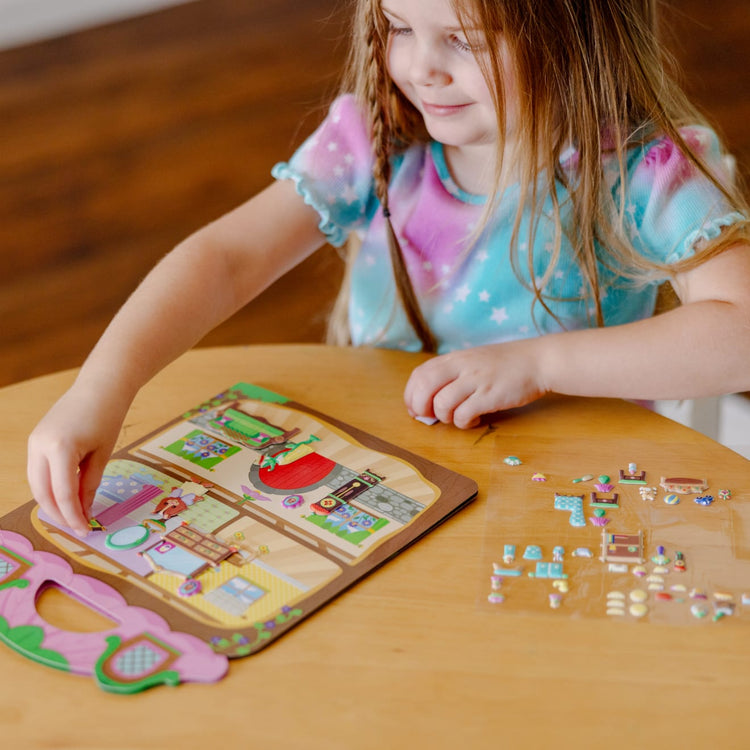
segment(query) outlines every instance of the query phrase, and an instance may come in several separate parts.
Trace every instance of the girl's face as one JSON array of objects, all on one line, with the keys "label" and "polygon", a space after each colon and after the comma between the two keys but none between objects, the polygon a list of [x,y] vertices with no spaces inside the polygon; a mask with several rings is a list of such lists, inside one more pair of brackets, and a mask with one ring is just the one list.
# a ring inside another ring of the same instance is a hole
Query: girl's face
[{"label": "girl's face", "polygon": [[[390,25],[387,61],[389,73],[396,86],[422,115],[428,132],[432,138],[447,146],[463,150],[478,146],[474,151],[490,159],[497,148],[498,129],[494,101],[476,57],[482,54],[483,36],[480,31],[464,33],[449,0],[382,0],[382,10]],[[506,107],[512,108],[512,83],[506,69],[505,77]]]}]

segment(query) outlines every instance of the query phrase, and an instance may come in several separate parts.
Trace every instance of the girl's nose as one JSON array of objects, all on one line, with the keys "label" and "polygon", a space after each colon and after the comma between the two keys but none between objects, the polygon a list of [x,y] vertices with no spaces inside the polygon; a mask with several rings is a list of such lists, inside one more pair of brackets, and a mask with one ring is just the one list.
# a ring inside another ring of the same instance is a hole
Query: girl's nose
[{"label": "girl's nose", "polygon": [[432,44],[426,43],[414,44],[410,61],[410,75],[414,84],[425,85],[445,84],[450,80],[450,76],[444,65],[438,50]]}]

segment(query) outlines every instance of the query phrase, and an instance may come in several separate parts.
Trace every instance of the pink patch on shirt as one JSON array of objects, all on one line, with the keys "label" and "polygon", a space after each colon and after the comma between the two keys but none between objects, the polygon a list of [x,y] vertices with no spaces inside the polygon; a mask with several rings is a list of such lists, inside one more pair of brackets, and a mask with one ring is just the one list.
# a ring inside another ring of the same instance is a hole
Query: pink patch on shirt
[{"label": "pink patch on shirt", "polygon": [[[481,211],[481,207],[458,201],[443,186],[429,151],[426,152],[424,167],[424,177],[419,186],[416,201],[412,198],[413,209],[408,219],[408,225],[402,236],[405,241],[402,248],[410,274],[415,281],[418,289],[426,291],[444,279],[448,284],[455,282],[455,272],[461,261],[473,225]],[[396,185],[391,199],[394,207],[398,206],[398,186]]]}]

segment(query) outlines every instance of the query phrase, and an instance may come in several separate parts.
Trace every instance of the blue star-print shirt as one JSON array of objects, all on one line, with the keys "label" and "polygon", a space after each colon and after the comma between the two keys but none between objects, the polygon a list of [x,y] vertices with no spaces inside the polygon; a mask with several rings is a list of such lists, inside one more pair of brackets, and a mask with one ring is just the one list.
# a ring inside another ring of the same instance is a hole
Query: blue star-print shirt
[{"label": "blue star-print shirt", "polygon": [[[466,193],[452,181],[440,143],[414,145],[395,160],[389,192],[392,219],[423,314],[438,342],[438,353],[558,331],[589,327],[593,316],[582,296],[584,283],[567,242],[545,288],[545,300],[554,316],[536,304],[526,278],[520,281],[510,262],[510,244],[520,191],[511,187],[502,196],[497,211],[478,240],[472,239],[472,231],[480,220],[486,197]],[[382,213],[373,191],[371,146],[365,122],[352,95],[335,100],[324,122],[288,161],[275,165],[271,173],[277,178],[294,180],[298,192],[320,215],[320,228],[332,245],[340,246],[353,231],[361,237],[361,247],[352,271],[349,315],[352,343],[416,351],[421,346],[397,302]],[[717,237],[722,227],[741,219],[711,183],[696,171],[669,139],[658,139],[639,149],[631,149],[627,166],[626,226],[633,246],[650,259],[670,263],[692,254],[697,240]],[[652,315],[658,286],[665,279],[631,280],[600,264],[601,304],[607,326],[643,319]],[[554,227],[543,218],[531,248],[521,240],[519,247],[522,272],[531,257],[537,280],[548,270]],[[680,131],[717,174],[726,176],[726,169],[715,133],[697,125]],[[619,174],[615,166],[611,182],[614,200],[618,202]],[[575,165],[575,152],[570,153],[565,164]],[[522,240],[528,233],[528,220],[519,235]],[[560,188],[559,201],[565,203],[564,190]]]}]

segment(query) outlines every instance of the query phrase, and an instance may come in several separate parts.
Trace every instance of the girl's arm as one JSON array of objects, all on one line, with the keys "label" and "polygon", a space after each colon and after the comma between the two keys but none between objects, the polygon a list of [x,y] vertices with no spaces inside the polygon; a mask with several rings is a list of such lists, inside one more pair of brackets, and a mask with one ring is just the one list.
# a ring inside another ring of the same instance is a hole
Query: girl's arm
[{"label": "girl's arm", "polygon": [[298,196],[291,181],[278,181],[230,213],[193,234],[166,256],[147,276],[111,322],[82,367],[76,381],[33,431],[29,439],[28,476],[34,498],[51,517],[84,535],[89,529],[86,517],[130,403],[141,386],[158,371],[323,244],[325,238],[318,229],[319,215]]},{"label": "girl's arm", "polygon": [[415,369],[406,387],[405,402],[411,415],[428,416],[462,427],[475,426],[482,415],[526,404],[550,391],[569,395],[647,399],[672,399],[691,398],[750,390],[750,246],[744,244],[735,246],[675,279],[674,285],[683,305],[662,315],[624,325],[567,332],[455,352],[432,359]]}]

